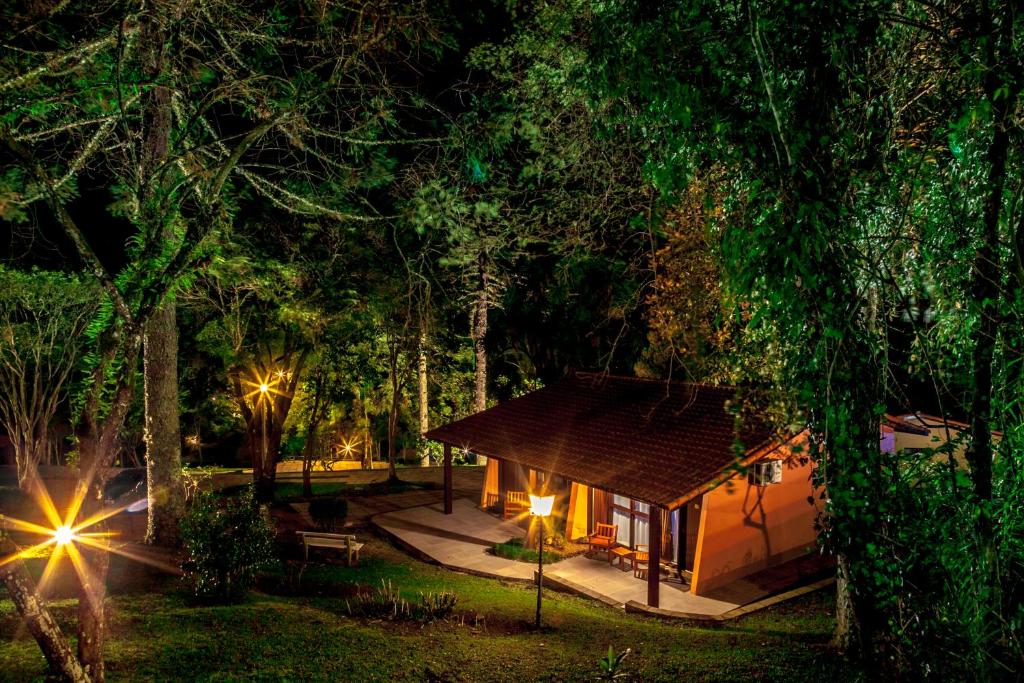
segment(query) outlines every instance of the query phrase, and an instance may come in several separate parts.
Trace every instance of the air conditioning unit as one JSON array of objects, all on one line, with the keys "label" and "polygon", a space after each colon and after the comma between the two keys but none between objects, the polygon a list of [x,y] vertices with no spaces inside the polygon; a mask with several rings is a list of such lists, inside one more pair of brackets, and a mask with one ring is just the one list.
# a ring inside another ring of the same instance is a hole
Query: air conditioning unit
[{"label": "air conditioning unit", "polygon": [[764,486],[781,483],[782,479],[782,460],[765,460],[753,464],[748,474],[748,484],[759,486]]}]

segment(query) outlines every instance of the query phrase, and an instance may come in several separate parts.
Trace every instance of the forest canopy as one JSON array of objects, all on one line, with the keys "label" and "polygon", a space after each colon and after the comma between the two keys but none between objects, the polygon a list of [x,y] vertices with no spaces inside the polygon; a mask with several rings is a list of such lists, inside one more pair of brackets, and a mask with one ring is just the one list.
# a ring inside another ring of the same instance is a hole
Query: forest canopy
[{"label": "forest canopy", "polygon": [[[37,398],[17,406],[0,396],[0,425],[18,446],[19,467],[73,462],[86,487],[102,488],[100,472],[114,463],[148,468],[150,542],[177,544],[182,465],[216,464],[252,466],[257,499],[272,499],[279,460],[302,459],[307,492],[313,461],[385,462],[393,479],[400,465],[438,463],[424,432],[582,370],[734,387],[737,435],[744,419],[767,419],[785,438],[804,431],[827,511],[819,520],[821,552],[837,559],[837,646],[883,670],[914,678],[1012,679],[1024,656],[1024,474],[1024,129],[1024,10],[1011,2],[704,1],[388,2],[109,2],[10,2],[0,8],[0,216],[5,230],[0,282],[0,391],[37,379]],[[963,426],[955,440],[913,452],[884,453],[878,432],[887,415],[925,413]],[[102,623],[102,611],[82,605],[82,624]],[[96,647],[77,656],[85,666],[103,667]]]}]

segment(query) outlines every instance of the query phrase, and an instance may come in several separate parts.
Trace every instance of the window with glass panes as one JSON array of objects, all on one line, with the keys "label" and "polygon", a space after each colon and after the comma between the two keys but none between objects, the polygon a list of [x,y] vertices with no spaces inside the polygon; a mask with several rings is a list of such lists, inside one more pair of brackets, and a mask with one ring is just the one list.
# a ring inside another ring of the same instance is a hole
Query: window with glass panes
[{"label": "window with glass panes", "polygon": [[618,495],[612,495],[611,523],[617,525],[617,542],[631,548],[635,548],[637,544],[649,545],[649,504]]}]

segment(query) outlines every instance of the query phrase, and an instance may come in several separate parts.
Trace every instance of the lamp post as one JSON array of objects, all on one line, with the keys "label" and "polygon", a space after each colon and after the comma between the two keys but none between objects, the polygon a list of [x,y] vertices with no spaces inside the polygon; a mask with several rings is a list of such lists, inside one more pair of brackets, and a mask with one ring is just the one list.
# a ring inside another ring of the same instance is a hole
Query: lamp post
[{"label": "lamp post", "polygon": [[543,560],[545,529],[544,520],[551,512],[553,505],[554,495],[541,496],[530,494],[530,515],[537,517],[540,525],[539,534],[538,568],[537,585],[537,598],[535,627],[539,630],[541,626],[541,609],[543,574]]}]

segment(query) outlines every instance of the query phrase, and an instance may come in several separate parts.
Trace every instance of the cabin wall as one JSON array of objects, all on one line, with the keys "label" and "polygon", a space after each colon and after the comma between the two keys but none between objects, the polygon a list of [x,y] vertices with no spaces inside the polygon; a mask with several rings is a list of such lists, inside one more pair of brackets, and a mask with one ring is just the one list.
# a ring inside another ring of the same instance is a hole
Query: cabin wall
[{"label": "cabin wall", "polygon": [[[926,428],[930,432],[926,435],[915,434],[900,430],[895,431],[895,450],[919,450],[940,448],[949,441],[956,441],[953,451],[954,458],[959,467],[967,470],[966,452],[969,441],[968,425],[952,421],[944,424],[941,418],[933,416],[923,416],[924,422],[916,415],[905,415],[900,418],[910,424]],[[1002,435],[999,431],[992,432],[992,441],[997,454]],[[936,462],[945,463],[949,457],[944,453],[938,453],[933,457]]]},{"label": "cabin wall", "polygon": [[489,458],[485,470],[484,480],[481,491],[480,508],[486,508],[500,504],[499,473],[500,461],[495,458]]},{"label": "cabin wall", "polygon": [[[953,451],[954,457],[959,467],[966,469],[967,465],[965,454],[968,440],[961,436],[961,430],[955,427],[949,427],[947,440],[947,429],[941,425],[937,427],[928,427],[929,435],[922,435],[899,431],[895,432],[895,451],[914,449],[920,450],[929,449],[936,449],[946,444],[949,440],[958,441]],[[946,462],[948,456],[944,453],[933,456],[935,460]]]},{"label": "cabin wall", "polygon": [[571,541],[584,538],[588,535],[589,505],[591,495],[589,487],[572,481],[567,510],[565,528],[565,538]]},{"label": "cabin wall", "polygon": [[[817,550],[815,523],[820,503],[810,481],[812,466],[809,462],[801,464],[799,457],[789,455],[783,466],[783,474],[781,483],[764,486],[749,485],[745,476],[738,476],[704,495],[700,513],[700,523],[691,590],[695,594],[703,594],[747,575]],[[815,505],[808,503],[808,497],[814,495]]]}]

